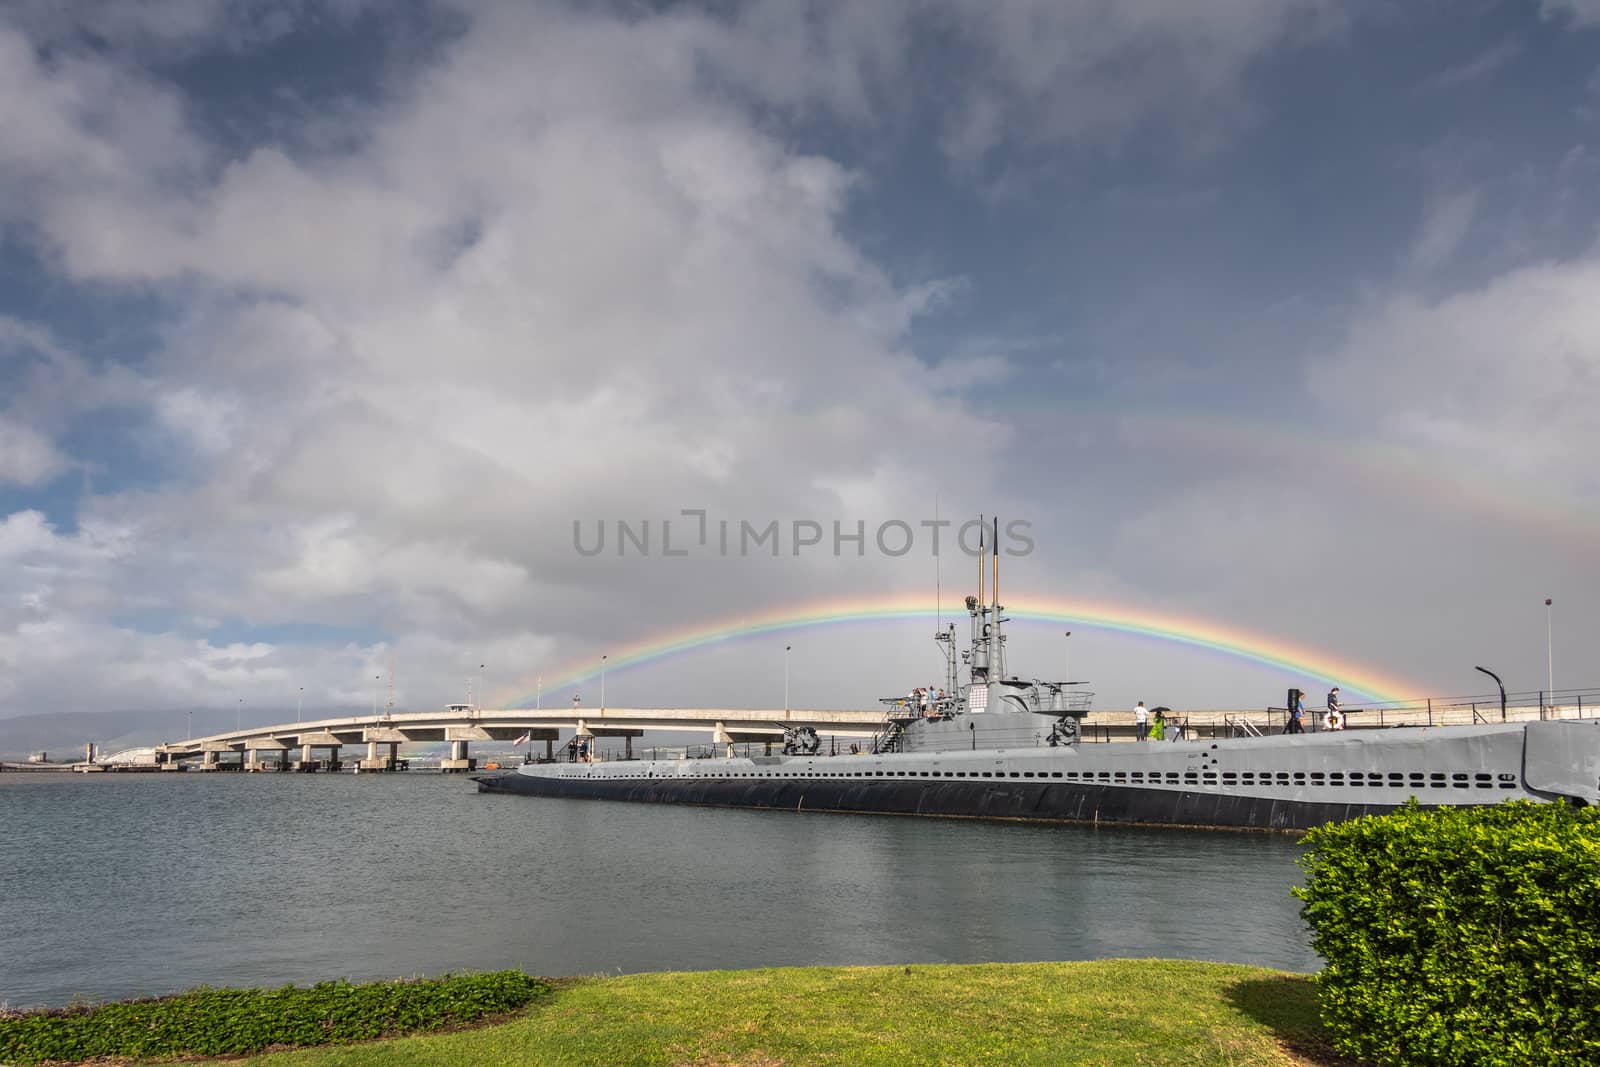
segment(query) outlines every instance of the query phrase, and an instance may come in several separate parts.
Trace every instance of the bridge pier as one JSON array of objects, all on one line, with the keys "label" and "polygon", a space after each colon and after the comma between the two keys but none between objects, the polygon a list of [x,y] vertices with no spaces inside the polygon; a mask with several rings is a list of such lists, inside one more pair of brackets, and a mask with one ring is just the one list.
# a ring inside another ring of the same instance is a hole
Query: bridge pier
[{"label": "bridge pier", "polygon": [[[310,773],[325,769],[332,771],[338,770],[340,765],[339,755],[342,743],[339,737],[329,731],[318,731],[298,735],[297,739],[302,753],[298,770],[304,773]],[[316,749],[328,749],[328,757],[325,763],[316,759]]]},{"label": "bridge pier", "polygon": [[480,725],[446,727],[445,738],[450,744],[450,754],[448,758],[441,760],[441,772],[446,773],[461,773],[475,771],[477,767],[477,759],[470,756],[469,745],[472,741],[492,741],[495,737]]},{"label": "bridge pier", "polygon": [[446,773],[455,773],[470,772],[476,770],[476,759],[469,756],[469,741],[464,739],[450,741],[450,756],[446,759],[441,760],[441,772]]},{"label": "bridge pier", "polygon": [[[243,766],[245,770],[252,772],[281,771],[287,768],[289,743],[276,738],[257,738],[246,742],[243,751],[245,759]],[[264,759],[262,754],[269,751],[276,752],[278,759],[270,761]]]},{"label": "bridge pier", "polygon": [[360,765],[362,770],[392,771],[398,767],[398,744],[409,740],[402,731],[389,727],[375,727],[363,731],[363,738],[367,744],[367,753]]}]

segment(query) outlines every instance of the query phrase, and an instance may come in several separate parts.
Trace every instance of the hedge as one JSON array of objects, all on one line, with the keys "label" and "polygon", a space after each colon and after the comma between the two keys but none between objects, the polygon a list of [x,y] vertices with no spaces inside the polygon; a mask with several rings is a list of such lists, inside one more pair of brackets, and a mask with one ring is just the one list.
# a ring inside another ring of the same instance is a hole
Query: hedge
[{"label": "hedge", "polygon": [[517,970],[422,979],[353,984],[342,980],[276,989],[201,988],[164,998],[0,1014],[0,1063],[26,1064],[108,1057],[222,1056],[255,1052],[271,1047],[333,1044],[443,1028],[517,1010],[550,990],[546,984]]},{"label": "hedge", "polygon": [[1306,835],[1308,885],[1294,890],[1313,933],[1312,945],[1327,963],[1317,978],[1320,1012],[1341,1053],[1381,1065],[1518,1065],[1600,1063],[1600,809],[1520,802],[1472,808],[1421,809],[1413,803],[1395,813],[1324,826]]}]

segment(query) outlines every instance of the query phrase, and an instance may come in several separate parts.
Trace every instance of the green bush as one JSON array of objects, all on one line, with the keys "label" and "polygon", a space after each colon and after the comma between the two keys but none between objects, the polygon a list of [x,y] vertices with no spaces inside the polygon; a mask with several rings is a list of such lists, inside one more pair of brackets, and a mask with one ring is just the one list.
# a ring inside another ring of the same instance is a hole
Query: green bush
[{"label": "green bush", "polygon": [[287,986],[277,990],[201,988],[169,997],[0,1015],[0,1063],[38,1063],[53,1060],[77,1061],[97,1057],[221,1056],[254,1052],[273,1046],[334,1044],[443,1028],[517,1010],[550,990],[546,984],[517,970],[488,973],[360,984],[334,980],[307,987]]},{"label": "green bush", "polygon": [[1341,1053],[1385,1065],[1600,1064],[1600,809],[1520,802],[1484,807],[1424,810],[1413,804],[1392,814],[1325,826],[1306,836],[1308,885],[1295,891],[1325,967],[1317,979],[1321,1014]]}]

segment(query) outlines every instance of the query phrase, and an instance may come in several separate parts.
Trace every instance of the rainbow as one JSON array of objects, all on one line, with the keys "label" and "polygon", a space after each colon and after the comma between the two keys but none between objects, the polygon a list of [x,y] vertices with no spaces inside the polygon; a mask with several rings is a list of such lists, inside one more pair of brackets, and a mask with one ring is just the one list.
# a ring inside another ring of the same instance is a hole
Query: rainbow
[{"label": "rainbow", "polygon": [[[1290,644],[1280,639],[1228,627],[1214,621],[1082,601],[1022,600],[1006,607],[1006,617],[1014,621],[1071,625],[1159,640],[1231,657],[1242,662],[1283,671],[1312,682],[1339,686],[1347,691],[1347,701],[1394,702],[1421,691],[1420,687],[1362,666]],[[888,621],[934,621],[937,609],[925,596],[887,595],[876,599],[830,600],[770,609],[764,613],[705,623],[671,633],[648,637],[608,654],[606,669],[611,673],[649,664],[727,642],[816,627]],[[581,666],[570,665],[539,676],[544,693],[553,697],[562,690],[599,677],[598,657],[591,657]],[[534,678],[525,678],[509,690],[502,706],[531,706],[535,699]],[[958,641],[965,632],[964,620],[946,608],[943,619],[958,622]]]}]

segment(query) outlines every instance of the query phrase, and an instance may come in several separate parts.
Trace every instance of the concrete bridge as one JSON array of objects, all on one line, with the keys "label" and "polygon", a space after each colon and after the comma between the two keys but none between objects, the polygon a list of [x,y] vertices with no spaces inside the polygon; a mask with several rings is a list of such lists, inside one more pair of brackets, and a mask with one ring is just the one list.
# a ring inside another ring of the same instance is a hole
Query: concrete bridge
[{"label": "concrete bridge", "polygon": [[714,744],[781,742],[786,728],[810,727],[819,733],[845,737],[872,737],[886,724],[885,710],[644,709],[628,708],[487,709],[459,703],[436,713],[393,713],[262,726],[156,746],[155,759],[163,769],[180,769],[180,761],[200,759],[200,769],[217,770],[224,755],[237,754],[242,770],[289,770],[296,762],[300,771],[339,768],[343,746],[366,746],[357,766],[363,770],[391,770],[397,765],[399,744],[414,742],[448,742],[450,755],[440,763],[445,772],[472,771],[478,761],[469,753],[472,742],[511,741],[527,733],[534,740],[545,740],[547,758],[563,728],[580,737],[623,737],[626,756],[632,756],[632,740],[649,728],[709,732]]}]

